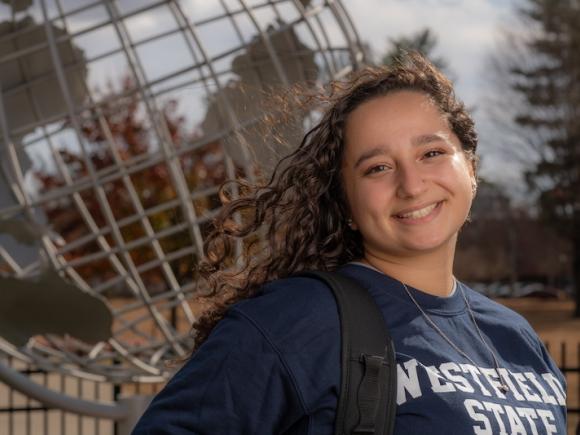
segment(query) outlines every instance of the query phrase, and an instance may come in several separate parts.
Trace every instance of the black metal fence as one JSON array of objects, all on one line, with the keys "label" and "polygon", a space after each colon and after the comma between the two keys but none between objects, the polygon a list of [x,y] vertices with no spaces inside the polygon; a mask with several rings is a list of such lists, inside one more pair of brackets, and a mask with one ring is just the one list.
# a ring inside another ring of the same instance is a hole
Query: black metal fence
[{"label": "black metal fence", "polygon": [[580,341],[570,342],[563,341],[559,343],[547,342],[545,344],[551,355],[566,378],[567,384],[567,400],[568,422],[568,434],[575,435],[580,432]]},{"label": "black metal fence", "polygon": [[[545,344],[550,353],[557,363],[560,369],[566,377],[568,384],[568,413],[580,414],[580,342],[576,344],[575,352],[571,351],[569,346],[566,342],[562,342],[557,349],[549,343]],[[575,358],[570,356],[575,353]],[[573,403],[569,402],[573,399]]]}]

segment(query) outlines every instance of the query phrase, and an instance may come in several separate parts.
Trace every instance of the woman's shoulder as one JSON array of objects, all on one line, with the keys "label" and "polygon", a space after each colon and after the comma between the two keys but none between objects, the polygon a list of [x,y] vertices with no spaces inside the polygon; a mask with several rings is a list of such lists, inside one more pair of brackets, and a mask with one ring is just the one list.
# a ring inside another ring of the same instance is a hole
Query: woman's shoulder
[{"label": "woman's shoulder", "polygon": [[255,296],[237,303],[231,309],[246,318],[265,334],[277,343],[287,343],[292,340],[296,343],[311,340],[313,336],[319,335],[325,331],[331,331],[334,335],[339,329],[338,309],[331,289],[323,282],[314,278],[303,276],[291,276],[266,283]]},{"label": "woman's shoulder", "polygon": [[248,313],[261,314],[263,310],[268,310],[273,309],[280,310],[289,315],[298,311],[303,315],[304,311],[309,312],[312,310],[323,309],[331,304],[335,305],[334,298],[330,289],[325,283],[318,279],[307,276],[295,275],[265,283],[256,294],[253,298],[246,299],[235,305],[235,309],[240,309]]}]

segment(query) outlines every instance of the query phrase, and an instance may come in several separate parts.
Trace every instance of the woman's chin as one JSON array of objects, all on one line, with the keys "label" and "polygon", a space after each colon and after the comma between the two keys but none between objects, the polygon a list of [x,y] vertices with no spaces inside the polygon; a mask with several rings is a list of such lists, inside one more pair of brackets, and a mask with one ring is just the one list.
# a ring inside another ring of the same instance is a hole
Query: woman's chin
[{"label": "woman's chin", "polygon": [[402,251],[406,252],[409,255],[419,255],[428,254],[440,251],[446,251],[454,241],[449,238],[439,237],[428,237],[421,239],[416,239],[407,241],[401,245]]}]

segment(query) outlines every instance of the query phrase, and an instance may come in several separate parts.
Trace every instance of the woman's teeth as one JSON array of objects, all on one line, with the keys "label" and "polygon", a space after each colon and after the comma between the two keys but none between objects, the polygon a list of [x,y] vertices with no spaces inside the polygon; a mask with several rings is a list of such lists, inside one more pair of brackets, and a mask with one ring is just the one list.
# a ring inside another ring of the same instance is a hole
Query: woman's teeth
[{"label": "woman's teeth", "polygon": [[407,219],[418,219],[426,216],[434,210],[434,209],[438,204],[439,203],[435,203],[419,210],[403,214],[401,214],[397,215],[398,218]]}]

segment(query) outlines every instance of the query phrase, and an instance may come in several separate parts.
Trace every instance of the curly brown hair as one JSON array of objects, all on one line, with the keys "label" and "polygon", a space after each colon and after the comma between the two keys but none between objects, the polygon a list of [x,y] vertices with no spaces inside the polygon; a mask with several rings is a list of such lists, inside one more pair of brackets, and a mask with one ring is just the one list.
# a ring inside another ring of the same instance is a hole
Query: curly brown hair
[{"label": "curly brown hair", "polygon": [[[345,123],[349,114],[364,102],[398,90],[414,90],[428,95],[441,112],[460,141],[468,159],[475,165],[477,140],[474,124],[463,103],[456,98],[450,81],[432,64],[418,53],[411,53],[402,58],[392,67],[368,68],[354,72],[348,80],[331,84],[317,99],[327,105],[319,122],[306,133],[297,149],[279,162],[269,181],[261,185],[250,185],[242,181],[233,181],[240,189],[240,197],[230,201],[226,193],[227,183],[223,186],[220,194],[225,205],[215,220],[213,230],[205,240],[204,249],[205,258],[199,265],[200,276],[207,280],[209,291],[204,297],[212,298],[212,307],[196,323],[196,349],[204,341],[230,305],[255,294],[265,282],[288,276],[304,270],[334,270],[343,264],[363,256],[363,245],[360,233],[349,228],[346,221],[350,214],[342,185],[341,166],[343,156]],[[242,240],[243,252],[237,257],[235,247]]]}]

